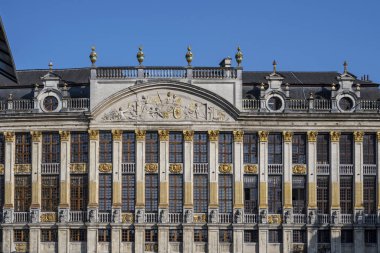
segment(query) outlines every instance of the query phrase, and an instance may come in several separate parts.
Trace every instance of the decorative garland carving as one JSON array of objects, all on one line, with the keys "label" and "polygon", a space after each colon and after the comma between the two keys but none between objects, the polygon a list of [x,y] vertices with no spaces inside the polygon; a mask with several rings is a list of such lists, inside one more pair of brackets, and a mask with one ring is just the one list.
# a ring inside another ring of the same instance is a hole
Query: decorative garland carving
[{"label": "decorative garland carving", "polygon": [[340,132],[334,131],[330,131],[330,138],[332,142],[339,142],[341,134]]},{"label": "decorative garland carving", "polygon": [[159,137],[160,141],[169,141],[169,131],[167,130],[158,130]]},{"label": "decorative garland carving", "polygon": [[88,130],[89,138],[91,140],[98,140],[99,136],[99,131],[97,130]]},{"label": "decorative garland carving", "polygon": [[169,166],[169,170],[171,173],[175,173],[177,174],[182,172],[182,164],[170,164]]},{"label": "decorative garland carving", "polygon": [[354,131],[354,134],[353,132],[355,142],[363,142],[364,132],[362,131]]},{"label": "decorative garland carving", "polygon": [[145,165],[145,172],[148,173],[157,173],[158,169],[158,164],[154,163],[149,163]]},{"label": "decorative garland carving", "polygon": [[289,131],[284,131],[283,133],[283,137],[285,142],[292,142],[293,133]]},{"label": "decorative garland carving", "polygon": [[105,173],[109,173],[112,172],[112,164],[110,163],[103,163],[99,164],[99,172]]},{"label": "decorative garland carving", "polygon": [[134,217],[132,213],[125,213],[123,214],[122,215],[122,223],[133,223],[134,221]]},{"label": "decorative garland carving", "polygon": [[144,141],[146,136],[146,132],[147,131],[143,130],[136,129],[135,132],[136,136],[136,140],[139,141]]},{"label": "decorative garland carving", "polygon": [[112,130],[112,134],[114,142],[115,141],[120,141],[122,140],[122,136],[123,132],[122,130]]},{"label": "decorative garland carving", "polygon": [[232,169],[232,168],[231,164],[221,164],[220,163],[219,168],[220,173],[231,173]]},{"label": "decorative garland carving", "polygon": [[196,214],[195,216],[194,214],[193,221],[195,223],[206,223],[207,221],[207,215],[205,214]]},{"label": "decorative garland carving", "polygon": [[54,213],[44,213],[42,214],[41,214],[40,218],[41,222],[56,222],[56,214]]},{"label": "decorative garland carving", "polygon": [[234,139],[235,142],[243,142],[244,131],[240,130],[235,130],[237,131],[233,131]]},{"label": "decorative garland carving", "polygon": [[14,173],[31,173],[32,167],[31,169],[31,164],[15,164],[14,167]]},{"label": "decorative garland carving", "polygon": [[13,132],[4,132],[5,140],[7,142],[14,142],[15,140],[15,133]]},{"label": "decorative garland carving", "polygon": [[268,137],[269,133],[268,131],[259,131],[258,134],[259,134],[259,138],[260,142],[266,142],[268,141]]},{"label": "decorative garland carving", "polygon": [[268,223],[271,224],[280,224],[282,222],[281,215],[277,214],[273,214],[275,215],[268,215]]},{"label": "decorative garland carving", "polygon": [[244,172],[250,174],[257,174],[258,172],[258,166],[255,164],[246,164],[248,165],[244,165]]},{"label": "decorative garland carving", "polygon": [[193,141],[194,133],[194,131],[192,130],[184,130],[183,133],[185,142],[186,141]]},{"label": "decorative garland carving", "polygon": [[306,166],[304,165],[294,165],[292,169],[294,175],[295,174],[306,174]]},{"label": "decorative garland carving", "polygon": [[28,243],[17,243],[16,242],[15,247],[16,252],[27,252],[28,250]]},{"label": "decorative garland carving", "polygon": [[41,140],[42,133],[39,131],[31,131],[31,135],[33,143],[34,142],[40,142]]},{"label": "decorative garland carving", "polygon": [[59,131],[60,137],[62,142],[63,141],[69,141],[70,139],[70,131]]},{"label": "decorative garland carving", "polygon": [[307,132],[308,138],[308,142],[315,142],[317,141],[317,137],[318,133],[317,131],[309,131]]},{"label": "decorative garland carving", "polygon": [[209,137],[209,141],[218,141],[219,131],[220,130],[209,130],[208,133]]},{"label": "decorative garland carving", "polygon": [[86,173],[87,171],[87,164],[85,163],[74,163],[70,164],[70,172],[73,173]]}]

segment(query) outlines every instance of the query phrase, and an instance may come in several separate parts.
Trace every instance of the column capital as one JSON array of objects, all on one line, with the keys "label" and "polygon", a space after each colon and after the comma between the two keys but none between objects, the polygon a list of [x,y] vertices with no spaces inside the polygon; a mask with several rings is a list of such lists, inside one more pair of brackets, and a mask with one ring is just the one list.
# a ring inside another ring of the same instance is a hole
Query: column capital
[{"label": "column capital", "polygon": [[233,131],[234,141],[235,142],[243,142],[244,131],[240,130],[235,130],[237,131]]},{"label": "column capital", "polygon": [[144,130],[137,129],[135,130],[136,140],[139,141],[145,141],[146,133],[146,131]]},{"label": "column capital", "polygon": [[209,140],[210,141],[218,141],[219,131],[220,130],[208,130]]},{"label": "column capital", "polygon": [[122,140],[122,136],[123,132],[122,130],[112,130],[113,141],[120,141]]},{"label": "column capital", "polygon": [[158,130],[159,137],[160,141],[169,141],[169,131],[167,130]]},{"label": "column capital", "polygon": [[41,140],[42,133],[39,131],[32,131],[30,132],[32,137],[32,142],[40,142]]},{"label": "column capital", "polygon": [[90,140],[98,140],[99,138],[99,130],[88,130],[88,132]]},{"label": "column capital", "polygon": [[331,142],[339,142],[341,134],[340,132],[336,131],[330,131],[330,138]]},{"label": "column capital", "polygon": [[307,134],[308,138],[308,142],[315,142],[317,141],[317,137],[318,133],[317,131],[308,131]]},{"label": "column capital", "polygon": [[61,137],[61,141],[69,141],[70,139],[70,131],[59,131],[60,137]]},{"label": "column capital", "polygon": [[283,134],[284,142],[292,142],[293,132],[287,131],[283,131]]},{"label": "column capital", "polygon": [[259,134],[259,138],[260,142],[266,142],[268,141],[268,137],[269,133],[268,131],[259,131],[258,134]]},{"label": "column capital", "polygon": [[193,141],[194,133],[194,131],[192,130],[184,130],[183,133],[185,142],[186,141]]},{"label": "column capital", "polygon": [[353,136],[354,134],[354,141],[357,142],[363,142],[364,132],[362,131],[354,131]]},{"label": "column capital", "polygon": [[14,142],[15,140],[15,133],[13,132],[4,132],[5,141],[8,142]]}]

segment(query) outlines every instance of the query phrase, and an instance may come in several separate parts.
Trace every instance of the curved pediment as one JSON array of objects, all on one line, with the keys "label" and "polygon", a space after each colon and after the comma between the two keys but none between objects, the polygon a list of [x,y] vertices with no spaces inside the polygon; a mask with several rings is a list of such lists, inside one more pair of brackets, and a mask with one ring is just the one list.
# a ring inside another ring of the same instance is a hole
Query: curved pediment
[{"label": "curved pediment", "polygon": [[146,83],[133,86],[118,92],[106,99],[98,106],[93,111],[94,118],[97,122],[130,121],[197,121],[228,122],[233,121],[237,114],[236,109],[231,104],[215,94],[190,84],[172,83],[164,82],[166,83]]}]

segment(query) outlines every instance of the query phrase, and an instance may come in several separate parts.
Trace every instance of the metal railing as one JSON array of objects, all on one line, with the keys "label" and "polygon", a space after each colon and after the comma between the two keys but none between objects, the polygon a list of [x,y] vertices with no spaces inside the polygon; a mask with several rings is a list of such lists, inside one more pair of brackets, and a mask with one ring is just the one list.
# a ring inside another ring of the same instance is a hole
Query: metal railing
[{"label": "metal railing", "polygon": [[59,174],[60,172],[60,163],[42,163],[41,166],[41,174]]},{"label": "metal railing", "polygon": [[183,219],[183,214],[181,213],[169,213],[169,222],[172,223],[182,223]]},{"label": "metal railing", "polygon": [[85,211],[70,211],[70,222],[86,222],[87,220],[87,212]]},{"label": "metal railing", "polygon": [[317,164],[317,174],[320,175],[329,175],[330,173],[330,165],[328,164]]},{"label": "metal railing", "polygon": [[208,163],[194,163],[193,166],[193,173],[196,174],[208,174]]},{"label": "metal railing", "polygon": [[233,222],[232,218],[232,214],[230,213],[219,213],[219,223],[223,223],[223,224],[227,223],[231,223]]},{"label": "metal railing", "polygon": [[30,222],[30,212],[14,212],[14,223],[26,223]]},{"label": "metal railing", "polygon": [[122,173],[128,174],[133,173],[135,173],[135,163],[122,163]]},{"label": "metal railing", "polygon": [[341,175],[353,175],[353,164],[340,164],[339,167],[339,171]]},{"label": "metal railing", "polygon": [[283,164],[269,164],[268,167],[268,174],[283,174]]},{"label": "metal railing", "polygon": [[360,108],[361,110],[366,111],[376,111],[380,109],[380,103],[379,101],[369,100],[360,100],[359,102]]},{"label": "metal railing", "polygon": [[157,223],[158,219],[158,217],[157,213],[145,213],[145,220],[144,218],[145,223]]},{"label": "metal railing", "polygon": [[375,164],[364,164],[363,167],[363,174],[366,175],[376,175],[377,173],[377,165]]}]

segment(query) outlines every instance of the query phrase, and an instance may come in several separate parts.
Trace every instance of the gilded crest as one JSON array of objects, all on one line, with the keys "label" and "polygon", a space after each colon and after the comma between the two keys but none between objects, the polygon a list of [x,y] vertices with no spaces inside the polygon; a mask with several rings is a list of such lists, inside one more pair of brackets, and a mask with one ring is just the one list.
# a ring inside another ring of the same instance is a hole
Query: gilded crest
[{"label": "gilded crest", "polygon": [[62,142],[63,141],[69,141],[70,139],[70,131],[59,131],[60,137]]},{"label": "gilded crest", "polygon": [[269,215],[268,218],[268,223],[271,224],[280,224],[282,222],[281,215],[277,214],[273,214],[275,215]]},{"label": "gilded crest", "polygon": [[41,222],[56,222],[56,214],[54,213],[44,213],[42,214],[41,214],[40,218]]},{"label": "gilded crest", "polygon": [[339,142],[341,134],[340,132],[334,131],[330,131],[330,138],[332,142]]},{"label": "gilded crest", "polygon": [[292,169],[294,175],[295,174],[306,174],[306,166],[304,165],[294,165]]},{"label": "gilded crest", "polygon": [[14,142],[15,138],[15,133],[13,132],[4,132],[5,140],[7,142]]},{"label": "gilded crest", "polygon": [[184,130],[183,133],[185,142],[186,141],[193,141],[194,133],[194,131],[192,130]]},{"label": "gilded crest", "polygon": [[182,172],[182,165],[180,164],[170,164],[169,166],[169,170],[171,173],[175,173],[177,174]]},{"label": "gilded crest", "polygon": [[241,130],[235,130],[237,131],[233,131],[234,139],[235,142],[242,142],[243,140],[244,132]]},{"label": "gilded crest", "polygon": [[232,169],[232,168],[231,164],[221,164],[220,163],[219,168],[220,173],[231,173]]},{"label": "gilded crest", "polygon": [[125,223],[133,223],[134,221],[134,217],[132,213],[126,213],[122,214],[122,222]]},{"label": "gilded crest", "polygon": [[31,173],[31,164],[15,164],[14,167],[14,173]]},{"label": "gilded crest", "polygon": [[362,131],[354,131],[354,134],[353,132],[355,142],[363,142],[364,132]]},{"label": "gilded crest", "polygon": [[258,134],[259,134],[259,138],[260,142],[266,142],[268,141],[268,137],[269,133],[268,131],[259,131]]},{"label": "gilded crest", "polygon": [[145,165],[145,172],[148,173],[156,173],[158,170],[158,164],[154,163],[149,163]]},{"label": "gilded crest", "polygon": [[102,163],[100,164],[99,165],[99,172],[106,173],[112,172],[112,164],[110,163]]},{"label": "gilded crest", "polygon": [[211,141],[218,141],[219,131],[220,130],[209,130],[208,132],[210,142]]},{"label": "gilded crest", "polygon": [[87,172],[87,164],[85,163],[74,163],[70,164],[70,172],[73,173],[83,173]]},{"label": "gilded crest", "polygon": [[250,174],[257,174],[258,172],[258,166],[255,164],[246,164],[248,165],[244,165],[244,172]]},{"label": "gilded crest", "polygon": [[193,218],[193,222],[196,223],[206,223],[207,221],[207,215],[205,214],[195,214]]},{"label": "gilded crest", "polygon": [[28,244],[26,243],[17,243],[16,242],[15,247],[16,252],[27,252],[28,250]]},{"label": "gilded crest", "polygon": [[0,164],[0,174],[4,174],[4,164]]},{"label": "gilded crest", "polygon": [[317,137],[318,133],[317,131],[308,131],[307,133],[308,137],[308,141],[311,142],[315,142],[317,141]]},{"label": "gilded crest", "polygon": [[158,130],[159,137],[160,141],[169,141],[169,131],[167,130]]},{"label": "gilded crest", "polygon": [[34,142],[39,142],[41,141],[41,137],[42,135],[40,131],[31,131],[31,135],[33,143]]},{"label": "gilded crest", "polygon": [[88,130],[88,132],[90,140],[98,140],[99,135],[99,131],[97,130]]},{"label": "gilded crest", "polygon": [[285,142],[292,142],[293,133],[289,131],[284,131],[283,133],[283,137]]},{"label": "gilded crest", "polygon": [[146,132],[147,131],[143,130],[136,129],[135,132],[136,136],[136,140],[139,141],[143,141],[145,140]]},{"label": "gilded crest", "polygon": [[112,134],[114,142],[115,141],[121,141],[122,139],[122,135],[123,131],[121,130],[112,130]]},{"label": "gilded crest", "polygon": [[157,252],[158,250],[158,244],[156,243],[151,244],[153,243],[146,243],[145,246],[145,251],[152,251]]}]

